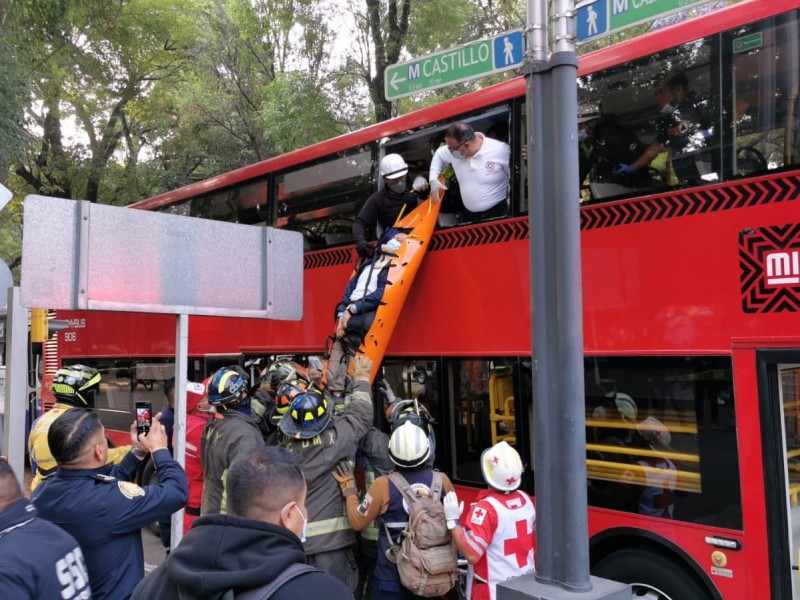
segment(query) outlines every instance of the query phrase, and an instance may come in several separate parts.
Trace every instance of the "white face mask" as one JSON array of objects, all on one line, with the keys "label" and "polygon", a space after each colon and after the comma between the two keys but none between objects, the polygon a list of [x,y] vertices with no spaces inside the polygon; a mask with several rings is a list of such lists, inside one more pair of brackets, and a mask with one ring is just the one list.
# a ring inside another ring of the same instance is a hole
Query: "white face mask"
[{"label": "white face mask", "polygon": [[674,112],[675,108],[671,103],[667,103],[667,104],[659,110],[663,114],[670,114]]},{"label": "white face mask", "polygon": [[293,506],[298,512],[303,520],[303,525],[302,532],[299,540],[303,543],[305,543],[307,539],[307,533],[308,521],[307,516],[304,515],[297,505]]},{"label": "white face mask", "polygon": [[585,141],[589,139],[589,135],[587,131],[585,130],[579,130],[578,133],[578,139],[579,143],[585,142]]},{"label": "white face mask", "polygon": [[394,254],[399,250],[401,246],[401,242],[395,239],[391,239],[384,245],[386,249],[390,252]]}]

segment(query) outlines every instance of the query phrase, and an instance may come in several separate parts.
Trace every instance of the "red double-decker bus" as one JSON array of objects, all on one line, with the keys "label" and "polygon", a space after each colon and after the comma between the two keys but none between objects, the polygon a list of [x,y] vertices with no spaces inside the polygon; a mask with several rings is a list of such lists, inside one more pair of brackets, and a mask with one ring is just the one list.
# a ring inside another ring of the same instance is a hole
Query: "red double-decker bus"
[{"label": "red double-decker bus", "polygon": [[[607,133],[582,144],[581,153],[591,164],[582,183],[582,228],[587,456],[592,571],[598,575],[633,583],[638,597],[676,600],[799,598],[795,583],[800,545],[800,201],[800,54],[798,1],[746,2],[583,56],[580,63],[579,102],[597,107],[596,126]],[[385,153],[401,153],[415,174],[425,175],[447,125],[459,120],[511,144],[511,174],[508,217],[485,222],[458,221],[460,198],[457,182],[447,191],[438,228],[389,346],[382,373],[403,395],[419,397],[437,419],[437,462],[468,500],[481,485],[479,453],[497,440],[509,440],[532,465],[530,292],[524,81],[519,78],[138,203],[134,208],[301,231],[305,239],[303,320],[291,323],[192,316],[190,320],[189,372],[196,380],[225,364],[320,354],[333,326],[332,313],[356,257],[349,230],[358,209],[378,184],[376,164]],[[126,430],[134,401],[156,396],[174,355],[174,322],[170,316],[57,311],[72,324],[49,345],[47,369],[79,360],[107,371],[98,403],[106,423]],[[620,158],[642,146],[658,155],[634,175],[618,175]],[[220,285],[235,286],[255,266],[246,255],[219,278]],[[660,124],[671,109],[679,118],[669,133]],[[532,492],[535,473],[528,471],[525,484]],[[663,105],[665,81],[674,86]]]}]

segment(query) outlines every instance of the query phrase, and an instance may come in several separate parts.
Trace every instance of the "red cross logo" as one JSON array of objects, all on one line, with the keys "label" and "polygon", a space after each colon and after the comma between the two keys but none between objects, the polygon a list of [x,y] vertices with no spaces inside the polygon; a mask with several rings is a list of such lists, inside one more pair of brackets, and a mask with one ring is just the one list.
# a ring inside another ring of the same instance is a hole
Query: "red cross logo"
[{"label": "red cross logo", "polygon": [[517,480],[514,476],[507,478],[506,481],[507,485],[513,485]]},{"label": "red cross logo", "polygon": [[492,460],[492,464],[495,465],[499,464],[499,457],[495,456]]},{"label": "red cross logo", "polygon": [[516,521],[515,525],[517,537],[510,539],[504,541],[504,555],[508,556],[515,555],[517,562],[519,568],[523,568],[527,563],[527,557],[532,548],[531,539],[527,526],[527,522],[525,519]]}]

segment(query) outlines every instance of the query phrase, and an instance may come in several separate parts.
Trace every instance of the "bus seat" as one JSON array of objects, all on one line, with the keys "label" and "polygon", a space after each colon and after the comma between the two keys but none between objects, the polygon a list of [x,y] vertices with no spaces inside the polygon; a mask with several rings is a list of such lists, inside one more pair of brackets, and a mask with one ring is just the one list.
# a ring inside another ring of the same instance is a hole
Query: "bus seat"
[{"label": "bus seat", "polygon": [[[489,419],[491,423],[491,433],[492,445],[504,440],[512,445],[516,443],[515,420],[513,378],[511,367],[506,367],[502,369],[493,371],[489,377]],[[500,423],[505,424],[502,428]]]}]

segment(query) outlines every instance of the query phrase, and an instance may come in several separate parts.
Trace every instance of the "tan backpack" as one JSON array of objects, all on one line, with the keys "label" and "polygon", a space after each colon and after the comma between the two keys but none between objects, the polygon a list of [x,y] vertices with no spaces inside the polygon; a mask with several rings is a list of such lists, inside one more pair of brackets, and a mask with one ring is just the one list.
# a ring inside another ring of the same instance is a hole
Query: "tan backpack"
[{"label": "tan backpack", "polygon": [[448,529],[441,500],[442,480],[440,473],[434,471],[430,495],[426,498],[418,498],[402,475],[396,471],[388,474],[389,480],[398,488],[408,504],[409,519],[405,529],[401,534],[399,546],[395,544],[387,527],[386,532],[391,546],[390,559],[396,564],[401,582],[406,589],[419,596],[434,597],[446,594],[454,585],[457,579],[457,554]]}]

